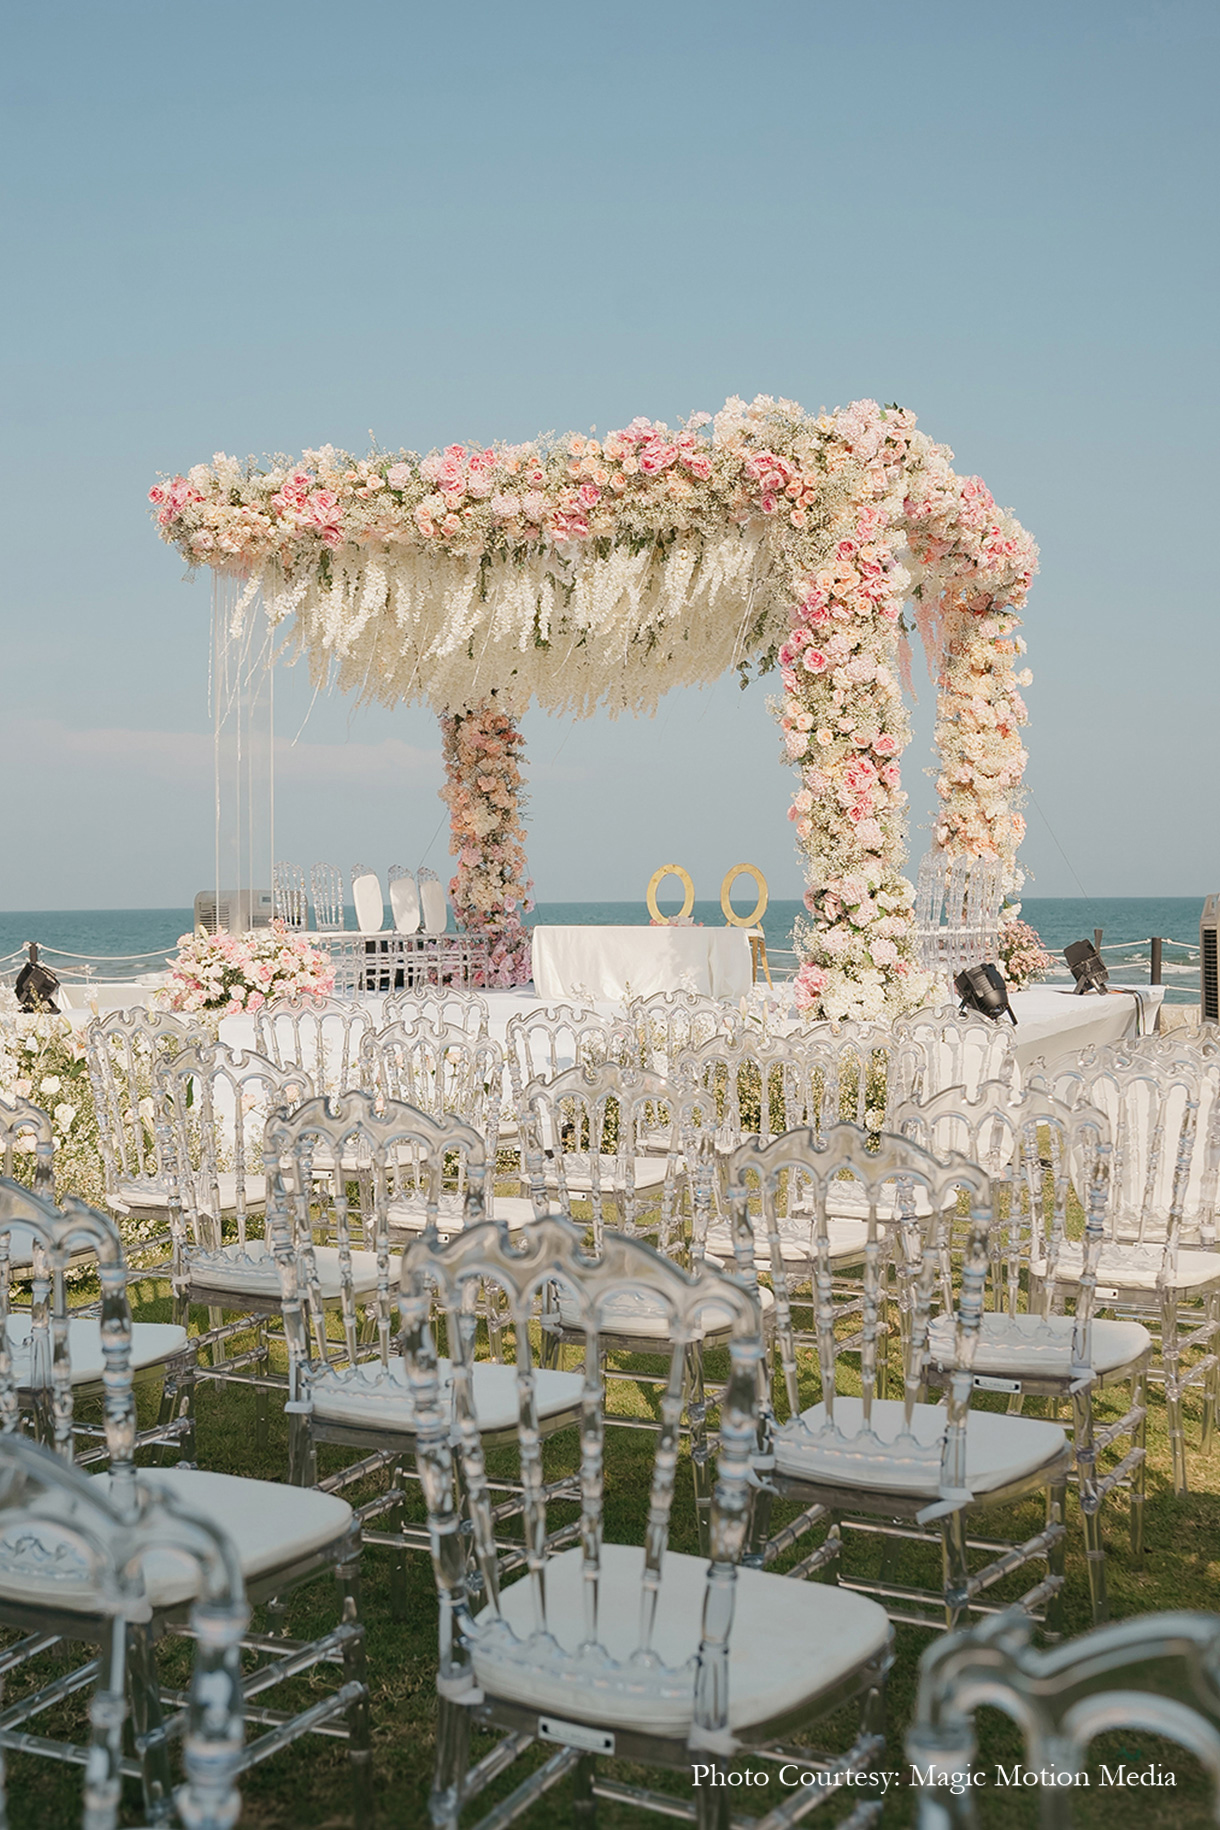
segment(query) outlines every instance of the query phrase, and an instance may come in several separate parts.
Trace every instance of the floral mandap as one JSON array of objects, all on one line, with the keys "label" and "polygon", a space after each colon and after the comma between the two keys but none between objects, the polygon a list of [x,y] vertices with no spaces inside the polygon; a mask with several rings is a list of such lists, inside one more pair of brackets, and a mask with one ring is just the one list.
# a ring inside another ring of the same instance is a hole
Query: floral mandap
[{"label": "floral mandap", "polygon": [[910,411],[865,400],[812,417],[794,403],[764,397],[671,427],[642,418],[610,434],[354,458],[328,447],[261,465],[220,455],[150,490],[160,532],[187,560],[237,582],[228,613],[237,632],[256,614],[285,627],[317,678],[380,702],[427,701],[441,714],[455,872],[450,888],[458,918],[490,942],[489,983],[516,983],[529,975],[520,719],[530,702],[571,714],[649,712],[672,686],[707,683],[731,669],[779,672],[775,705],[785,756],[799,777],[790,812],[809,884],[797,934],[797,1001],[811,1016],[888,1018],[923,1003],[931,982],[914,964],[901,758],[910,734],[901,689],[910,667],[909,635],[917,631],[938,689],[936,845],[948,854],[1002,860],[1009,892],[1018,890],[1025,705],[1019,616],[1038,557],[1031,537],[977,478],[956,475],[951,452],[919,430]]}]

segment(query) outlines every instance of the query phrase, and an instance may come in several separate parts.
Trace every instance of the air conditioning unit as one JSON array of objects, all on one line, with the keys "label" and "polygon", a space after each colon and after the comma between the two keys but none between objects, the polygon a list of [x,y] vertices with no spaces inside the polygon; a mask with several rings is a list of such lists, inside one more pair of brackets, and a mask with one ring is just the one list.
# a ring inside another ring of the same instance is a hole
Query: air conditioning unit
[{"label": "air conditioning unit", "polygon": [[1218,941],[1220,937],[1220,894],[1213,894],[1205,900],[1200,926],[1200,982],[1201,1018],[1203,1022],[1220,1022],[1220,980],[1218,976]]},{"label": "air conditioning unit", "polygon": [[194,927],[209,933],[221,932],[242,934],[252,930],[270,927],[275,916],[273,891],[244,890],[223,890],[219,892],[219,910],[217,891],[211,890],[199,891],[194,900]]}]

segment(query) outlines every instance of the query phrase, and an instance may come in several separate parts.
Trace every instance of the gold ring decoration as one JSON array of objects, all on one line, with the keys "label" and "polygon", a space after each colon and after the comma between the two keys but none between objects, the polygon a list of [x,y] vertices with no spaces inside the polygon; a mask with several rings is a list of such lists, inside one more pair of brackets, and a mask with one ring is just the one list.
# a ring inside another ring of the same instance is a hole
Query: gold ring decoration
[{"label": "gold ring decoration", "polygon": [[[742,928],[754,928],[758,926],[768,905],[768,886],[765,878],[758,868],[748,863],[740,863],[732,866],[723,879],[720,898],[722,910],[729,925]],[[758,890],[758,898],[755,908],[748,916],[740,916],[732,909],[731,892],[736,880],[741,874],[748,874],[753,878]]]},{"label": "gold ring decoration", "polygon": [[678,916],[672,919],[683,920],[692,912],[694,900],[694,890],[691,877],[683,867],[672,863],[662,866],[654,873],[648,885],[646,896],[648,910],[654,922],[666,926],[671,919],[663,916],[658,908],[656,894],[659,885],[666,876],[673,875],[679,879],[684,889],[684,901]]}]

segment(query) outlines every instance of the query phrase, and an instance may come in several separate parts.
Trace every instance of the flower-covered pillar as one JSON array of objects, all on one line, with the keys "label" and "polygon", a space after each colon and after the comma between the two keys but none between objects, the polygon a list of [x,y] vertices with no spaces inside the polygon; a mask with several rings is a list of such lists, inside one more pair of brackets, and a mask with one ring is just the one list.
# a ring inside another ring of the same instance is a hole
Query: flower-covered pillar
[{"label": "flower-covered pillar", "polygon": [[888,1019],[921,1004],[931,981],[914,964],[911,945],[913,887],[905,875],[907,794],[901,788],[900,759],[911,734],[897,674],[899,623],[911,576],[897,561],[891,520],[894,482],[909,444],[912,416],[867,402],[834,417],[839,460],[860,468],[864,501],[857,499],[839,516],[838,537],[824,565],[798,582],[790,635],[779,655],[785,698],[780,709],[788,757],[799,764],[801,783],[790,811],[806,863],[808,920],[798,921],[796,999],[801,1009],[833,1019]]},{"label": "flower-covered pillar", "polygon": [[448,890],[460,925],[488,942],[488,965],[476,981],[486,986],[510,987],[528,982],[531,975],[530,936],[521,916],[532,909],[532,882],[528,880],[521,813],[523,806],[521,756],[524,740],[513,719],[493,695],[474,706],[440,718],[447,780],[440,793],[450,810],[450,852],[459,860]]},{"label": "flower-covered pillar", "polygon": [[936,743],[940,761],[937,783],[939,806],[934,835],[936,844],[949,855],[1000,859],[1004,865],[1004,885],[1011,898],[1019,894],[1022,876],[1015,859],[1026,829],[1018,803],[1027,754],[1020,735],[1028,715],[1020,689],[1033,677],[1015,665],[1026,644],[1018,634],[1019,620],[1010,605],[983,605],[956,613],[950,620],[938,684]]}]

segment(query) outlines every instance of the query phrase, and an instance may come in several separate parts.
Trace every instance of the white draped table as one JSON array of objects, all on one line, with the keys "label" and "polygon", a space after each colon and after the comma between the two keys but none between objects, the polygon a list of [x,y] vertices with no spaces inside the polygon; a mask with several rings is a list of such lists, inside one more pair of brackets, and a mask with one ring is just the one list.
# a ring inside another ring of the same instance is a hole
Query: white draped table
[{"label": "white draped table", "polygon": [[1015,1034],[1015,1056],[1020,1069],[1028,1069],[1041,1057],[1049,1066],[1087,1046],[1096,1046],[1153,1030],[1164,992],[1163,987],[1140,987],[1138,997],[1131,992],[1077,995],[1069,989],[1039,984],[1009,997],[1018,1022]]},{"label": "white draped table", "polygon": [[731,927],[665,926],[536,926],[532,932],[534,989],[539,999],[623,1000],[664,991],[685,990],[733,1001],[748,993],[752,984],[751,954],[746,930]]}]

